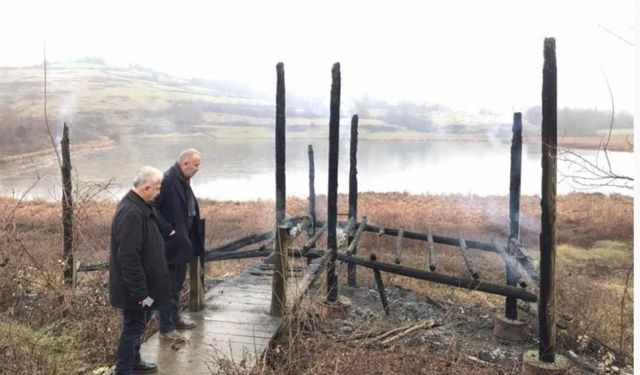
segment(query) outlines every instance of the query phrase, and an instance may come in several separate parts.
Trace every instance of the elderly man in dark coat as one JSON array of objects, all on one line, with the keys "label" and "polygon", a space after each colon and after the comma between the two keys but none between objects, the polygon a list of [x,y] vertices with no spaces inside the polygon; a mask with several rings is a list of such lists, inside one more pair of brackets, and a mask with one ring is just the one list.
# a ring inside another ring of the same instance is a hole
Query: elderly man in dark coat
[{"label": "elderly man in dark coat", "polygon": [[142,167],[138,172],[131,189],[118,204],[112,223],[109,283],[110,287],[110,301],[113,306],[123,309],[123,327],[118,347],[115,374],[123,375],[157,372],[157,365],[140,360],[140,352],[141,338],[152,310],[169,306],[170,298],[169,272],[164,254],[164,243],[152,202],[159,193],[163,176],[160,171],[152,167]]},{"label": "elderly man in dark coat", "polygon": [[180,153],[175,164],[165,172],[160,194],[154,203],[159,215],[160,226],[165,239],[165,253],[171,277],[171,307],[159,311],[160,334],[161,338],[172,340],[184,340],[184,337],[175,329],[190,329],[196,327],[196,322],[180,314],[180,295],[186,275],[187,265],[195,255],[204,255],[204,240],[198,204],[190,184],[191,178],[198,172],[202,158],[201,153],[194,149],[187,149]]}]

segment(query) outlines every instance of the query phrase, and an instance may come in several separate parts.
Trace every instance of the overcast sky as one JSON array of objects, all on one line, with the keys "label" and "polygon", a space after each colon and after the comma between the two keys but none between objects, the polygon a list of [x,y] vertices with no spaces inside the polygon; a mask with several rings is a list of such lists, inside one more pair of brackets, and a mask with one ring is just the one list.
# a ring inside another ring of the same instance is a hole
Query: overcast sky
[{"label": "overcast sky", "polygon": [[178,1],[168,4],[155,1],[23,1],[0,4],[0,66],[31,65],[41,63],[45,39],[48,61],[56,61],[91,56],[103,57],[109,64],[124,65],[138,63],[154,69],[188,78],[200,77],[242,80],[269,94],[275,93],[275,63],[284,61],[287,90],[309,95],[328,96],[331,82],[330,68],[334,62],[341,62],[343,100],[364,95],[395,101],[404,100],[436,103],[473,110],[482,108],[509,113],[540,104],[544,37],[556,37],[558,66],[559,106],[611,108],[604,75],[608,76],[617,109],[633,110],[633,47],[613,34],[633,42],[633,0],[571,1],[538,0],[522,1],[358,1],[241,1]]}]

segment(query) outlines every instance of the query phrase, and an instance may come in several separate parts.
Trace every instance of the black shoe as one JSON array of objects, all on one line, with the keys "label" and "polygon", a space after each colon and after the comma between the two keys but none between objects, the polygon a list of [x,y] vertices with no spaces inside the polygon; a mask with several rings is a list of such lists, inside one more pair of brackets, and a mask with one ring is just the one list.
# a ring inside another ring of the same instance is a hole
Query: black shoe
[{"label": "black shoe", "polygon": [[141,360],[139,363],[133,366],[133,374],[147,374],[154,373],[158,371],[157,365],[155,363],[147,362]]},{"label": "black shoe", "polygon": [[198,324],[193,320],[187,317],[178,315],[178,321],[175,321],[175,325],[176,329],[181,330],[186,330],[195,328]]}]

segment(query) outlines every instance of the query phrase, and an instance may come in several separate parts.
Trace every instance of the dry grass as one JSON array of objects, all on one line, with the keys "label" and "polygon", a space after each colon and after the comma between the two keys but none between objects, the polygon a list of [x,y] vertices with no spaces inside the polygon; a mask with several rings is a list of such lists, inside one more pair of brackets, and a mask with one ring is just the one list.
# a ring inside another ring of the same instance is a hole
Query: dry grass
[{"label": "dry grass", "polygon": [[[61,331],[74,356],[63,353],[50,354],[46,345],[22,345],[20,351],[0,351],[0,372],[63,374],[69,366],[90,368],[113,363],[120,326],[120,313],[108,305],[105,271],[82,274],[79,288],[73,293],[61,287],[61,267],[62,229],[59,204],[41,201],[23,202],[0,197],[0,319],[5,322],[0,328],[0,347],[13,347],[26,336],[39,338],[33,342],[41,342],[53,329],[55,322],[63,322]],[[557,279],[559,312],[571,324],[568,333],[558,335],[562,347],[573,346],[578,335],[586,335],[625,353],[632,353],[633,321],[633,274],[629,271],[633,263],[633,199],[625,196],[593,194],[569,194],[558,198],[558,253]],[[322,373],[339,369],[339,373],[484,373],[495,373],[466,361],[455,346],[434,356],[425,348],[376,349],[335,341],[319,331],[297,335],[268,365],[258,371],[265,373]],[[506,197],[446,196],[413,196],[406,194],[361,193],[359,200],[359,216],[368,216],[369,223],[418,231],[431,229],[434,233],[456,237],[461,230],[465,238],[486,241],[493,239],[504,240],[508,221]],[[275,214],[272,201],[235,202],[202,201],[202,214],[207,220],[207,248],[216,246],[250,233],[269,231],[272,227]],[[115,208],[115,203],[82,202],[76,210],[76,257],[78,261],[107,260],[111,217]],[[430,298],[478,306],[490,313],[503,310],[503,298],[463,290],[398,276],[384,275],[386,284],[396,284]],[[534,197],[522,197],[521,235],[524,247],[537,249],[539,226],[539,199]],[[364,255],[374,252],[383,260],[393,260],[396,239],[368,233],[363,236],[359,252]],[[504,279],[504,266],[495,255],[473,252],[472,257],[484,278],[498,282]],[[440,246],[438,250],[438,267],[441,272],[464,275],[465,269],[455,248]],[[425,244],[417,241],[404,240],[403,263],[424,269],[427,261]],[[208,265],[209,277],[219,277],[234,273],[255,260],[217,262]],[[307,202],[296,198],[287,201],[287,216],[305,215]],[[48,372],[31,367],[29,371],[18,371],[20,358],[30,358],[52,370]],[[366,288],[375,284],[369,271],[361,270],[358,282]],[[339,213],[347,212],[347,197],[339,196]],[[320,196],[317,205],[321,220],[327,201]],[[339,280],[345,281],[343,268]]]}]

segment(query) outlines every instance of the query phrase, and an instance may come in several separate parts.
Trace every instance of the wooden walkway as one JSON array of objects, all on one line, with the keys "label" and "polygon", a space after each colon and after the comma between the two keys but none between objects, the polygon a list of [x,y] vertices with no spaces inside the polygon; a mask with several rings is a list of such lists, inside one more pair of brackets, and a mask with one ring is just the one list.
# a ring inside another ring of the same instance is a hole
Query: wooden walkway
[{"label": "wooden walkway", "polygon": [[[141,355],[144,360],[157,363],[159,370],[157,374],[165,375],[182,374],[199,375],[220,373],[221,368],[219,364],[223,358],[229,366],[252,368],[261,356],[282,324],[282,318],[270,315],[272,272],[262,270],[261,266],[254,265],[246,268],[243,272],[220,283],[205,294],[205,309],[199,312],[185,313],[198,323],[197,328],[180,332],[188,339],[186,343],[178,345],[161,338],[157,332],[141,346]],[[289,303],[307,290],[312,280],[322,267],[323,258],[319,258],[289,278],[288,299]]]}]

